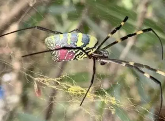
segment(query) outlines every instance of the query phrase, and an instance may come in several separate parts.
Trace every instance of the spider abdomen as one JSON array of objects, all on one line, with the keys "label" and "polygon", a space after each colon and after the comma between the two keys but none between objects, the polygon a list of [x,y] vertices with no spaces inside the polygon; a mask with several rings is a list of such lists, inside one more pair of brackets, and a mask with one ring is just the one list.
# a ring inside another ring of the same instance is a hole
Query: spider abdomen
[{"label": "spider abdomen", "polygon": [[[79,47],[83,48],[86,52],[90,53],[94,51],[96,47],[98,42],[96,38],[93,36],[87,34],[79,33],[73,32],[75,33],[69,33],[59,34],[48,37],[45,39],[45,43],[48,48],[52,50],[55,49],[63,47]],[[81,60],[87,57],[85,53],[80,50],[71,50],[63,49],[61,50],[53,51],[52,53],[52,57],[54,61],[58,62],[63,61],[77,60]]]}]

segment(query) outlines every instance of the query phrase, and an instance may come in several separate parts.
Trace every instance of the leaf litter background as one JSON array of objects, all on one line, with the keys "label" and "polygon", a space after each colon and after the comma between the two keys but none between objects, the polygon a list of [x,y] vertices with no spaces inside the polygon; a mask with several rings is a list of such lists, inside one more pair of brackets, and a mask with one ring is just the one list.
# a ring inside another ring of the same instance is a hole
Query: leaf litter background
[{"label": "leaf litter background", "polygon": [[[131,69],[113,64],[108,64],[104,66],[97,65],[97,73],[93,87],[81,107],[79,105],[82,98],[89,84],[92,72],[92,61],[87,59],[80,61],[63,62],[57,63],[53,62],[49,53],[33,56],[25,58],[21,58],[22,55],[46,49],[44,43],[44,39],[51,34],[37,30],[27,30],[0,38],[0,85],[1,89],[0,100],[0,121],[44,121],[48,120],[53,121],[136,121],[153,121],[159,109],[160,102],[159,89],[158,85],[137,72]],[[161,38],[165,45],[164,24],[165,26],[165,16],[164,12],[165,4],[164,0],[114,0],[28,0],[24,1],[20,0],[7,0],[5,1],[0,1],[0,34],[23,28],[37,25],[54,30],[65,32],[78,28],[84,33],[88,33],[97,37],[99,42],[104,39],[109,32],[123,20],[126,15],[129,16],[129,20],[120,31],[116,33],[113,37],[107,41],[107,44],[129,33],[142,29],[150,27],[154,29]],[[161,50],[159,40],[151,33],[147,33],[136,37],[132,38],[109,49],[110,57],[123,59],[129,61],[133,61],[146,64],[161,70],[165,70],[165,62],[161,60]],[[34,84],[41,86],[42,94],[40,97],[35,97]],[[164,81],[164,77],[147,71],[149,73],[154,76],[162,82],[163,90],[165,85]],[[164,106],[162,112],[162,121],[164,113]]]}]

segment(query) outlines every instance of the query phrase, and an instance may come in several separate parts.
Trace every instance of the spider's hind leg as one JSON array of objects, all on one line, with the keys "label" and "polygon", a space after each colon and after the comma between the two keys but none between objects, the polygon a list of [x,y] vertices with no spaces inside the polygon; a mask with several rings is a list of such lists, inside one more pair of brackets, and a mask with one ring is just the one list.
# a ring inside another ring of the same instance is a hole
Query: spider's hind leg
[{"label": "spider's hind leg", "polygon": [[149,65],[145,65],[138,63],[132,62],[122,61],[124,60],[110,59],[101,59],[101,61],[108,62],[106,63],[111,62],[122,65],[123,66],[131,68],[136,70],[142,74],[146,77],[150,79],[155,82],[155,83],[159,85],[160,89],[160,96],[161,94],[160,99],[161,102],[160,103],[159,115],[160,115],[162,107],[163,101],[163,95],[162,86],[161,82],[154,77],[150,75],[139,68],[146,68],[157,73],[162,75],[165,76],[164,74],[165,74],[164,72],[157,70],[148,66]]}]

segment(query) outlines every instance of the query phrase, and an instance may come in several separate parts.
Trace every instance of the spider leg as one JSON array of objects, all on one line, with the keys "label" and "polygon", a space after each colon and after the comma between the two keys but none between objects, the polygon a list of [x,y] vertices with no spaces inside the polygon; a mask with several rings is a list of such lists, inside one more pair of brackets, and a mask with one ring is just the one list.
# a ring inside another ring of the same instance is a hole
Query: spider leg
[{"label": "spider leg", "polygon": [[[139,68],[139,67],[132,62],[128,62],[120,60],[114,59],[101,59],[99,60],[107,63],[109,63],[110,62],[120,64],[120,65],[135,69],[136,70],[141,73],[148,78],[152,80],[157,84],[160,86],[160,90],[161,98],[160,96],[161,100],[159,113],[159,116],[162,108],[163,99],[162,92],[162,87],[161,82],[154,77],[145,72],[140,69]],[[141,63],[140,65],[142,65]]]},{"label": "spider leg", "polygon": [[0,35],[0,37],[2,37],[6,35],[7,35],[21,31],[32,29],[35,29],[47,32],[55,34],[64,34],[62,32],[56,31],[51,30],[40,26],[31,26],[33,27],[23,28],[25,29],[20,29],[10,32],[6,33],[2,35]]},{"label": "spider leg", "polygon": [[160,104],[159,115],[160,115],[162,107],[163,100],[162,91],[162,87],[161,82],[154,77],[143,71],[137,67],[134,66],[134,68],[148,78],[154,81],[155,83],[159,85],[160,89],[160,93],[161,97],[160,96],[161,100],[160,98]]},{"label": "spider leg", "polygon": [[96,71],[96,61],[94,57],[93,60],[93,72],[90,84],[87,91],[86,92],[80,104],[80,106],[81,106],[85,99],[92,85],[93,85],[95,73]]},{"label": "spider leg", "polygon": [[74,29],[74,30],[68,32],[68,33],[77,32],[83,33],[78,29]]},{"label": "spider leg", "polygon": [[120,29],[125,23],[128,19],[128,16],[126,16],[122,22],[121,22],[119,26],[118,26],[110,32],[107,36],[100,44],[96,50],[100,49],[101,46],[114,34],[119,30],[120,30]]},{"label": "spider leg", "polygon": [[142,68],[145,68],[149,70],[154,72],[163,76],[165,76],[165,72],[159,70],[151,67],[147,65],[142,64],[134,62],[130,62],[121,60],[112,59],[112,60],[120,62],[123,64],[125,64],[125,63],[130,65]]},{"label": "spider leg", "polygon": [[64,49],[69,50],[80,50],[87,55],[88,58],[90,58],[88,54],[83,48],[79,47],[63,47],[59,48],[50,50],[46,50],[33,53],[27,54],[28,55],[24,55],[21,57],[25,57],[39,54],[44,53],[55,51]]},{"label": "spider leg", "polygon": [[148,32],[152,32],[156,35],[160,42],[162,50],[162,60],[163,58],[163,46],[162,42],[160,38],[152,28],[146,28],[148,29],[144,29],[131,34],[129,34],[121,38],[120,39],[113,42],[101,49],[106,49],[116,44],[128,39],[129,38],[133,37],[134,36],[142,34]]}]

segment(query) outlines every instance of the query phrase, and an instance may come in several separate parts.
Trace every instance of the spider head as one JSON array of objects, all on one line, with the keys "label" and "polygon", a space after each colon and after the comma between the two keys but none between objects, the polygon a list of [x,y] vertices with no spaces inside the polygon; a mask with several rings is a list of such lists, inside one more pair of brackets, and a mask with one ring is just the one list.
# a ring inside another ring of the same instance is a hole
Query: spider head
[{"label": "spider head", "polygon": [[[108,58],[109,56],[109,52],[106,50],[100,50],[100,51],[102,54],[103,55],[102,58]],[[107,62],[100,61],[100,65],[105,65],[106,63]]]},{"label": "spider head", "polygon": [[[95,58],[96,56],[99,61],[100,57],[102,59],[108,58],[109,56],[109,52],[106,50],[102,49],[102,50],[97,51],[93,54],[95,54]],[[105,62],[100,61],[100,65],[105,65],[107,63]]]},{"label": "spider head", "polygon": [[102,58],[108,58],[109,56],[109,52],[107,50],[101,49],[103,50],[99,50],[100,54]]}]

